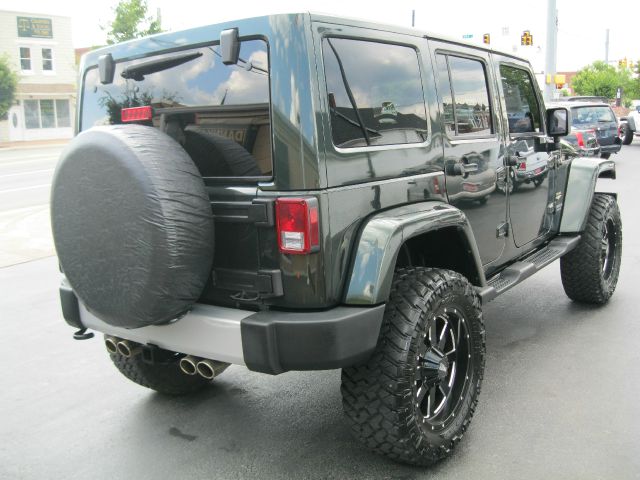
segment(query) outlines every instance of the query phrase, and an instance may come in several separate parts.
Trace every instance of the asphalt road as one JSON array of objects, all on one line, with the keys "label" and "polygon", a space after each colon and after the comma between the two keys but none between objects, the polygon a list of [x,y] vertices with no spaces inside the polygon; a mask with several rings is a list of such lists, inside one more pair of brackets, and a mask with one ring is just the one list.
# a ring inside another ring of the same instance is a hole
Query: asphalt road
[{"label": "asphalt road", "polygon": [[0,149],[0,268],[39,258],[50,256],[54,253],[53,243],[50,232],[49,209],[50,188],[54,169],[64,145],[50,145],[46,146]]},{"label": "asphalt road", "polygon": [[241,367],[230,367],[207,391],[189,398],[167,398],[128,382],[112,367],[100,339],[73,342],[70,329],[61,320],[57,296],[58,272],[54,257],[0,269],[0,370],[3,388],[0,397],[0,479],[151,479],[316,478],[429,479],[470,478],[477,479],[636,479],[640,477],[640,417],[636,400],[640,397],[640,326],[637,286],[640,282],[640,226],[636,210],[640,180],[640,140],[615,157],[618,168],[618,181],[603,180],[600,189],[618,191],[624,226],[623,264],[617,291],[608,305],[600,308],[580,306],[568,300],[562,290],[557,262],[485,307],[488,352],[484,384],[474,421],[452,457],[431,470],[399,465],[372,454],[352,440],[342,418],[339,389],[339,371],[293,372],[273,377],[250,372]]},{"label": "asphalt road", "polygon": [[0,149],[0,212],[6,212],[11,210],[48,204],[51,181],[54,169],[63,146],[57,145],[53,146],[42,146],[30,148],[22,148]]}]

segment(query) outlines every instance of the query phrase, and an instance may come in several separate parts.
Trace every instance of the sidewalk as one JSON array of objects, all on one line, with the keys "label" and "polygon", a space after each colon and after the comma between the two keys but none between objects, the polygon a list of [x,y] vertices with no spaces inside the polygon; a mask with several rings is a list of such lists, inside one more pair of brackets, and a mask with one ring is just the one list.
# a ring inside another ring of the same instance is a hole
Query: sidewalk
[{"label": "sidewalk", "polygon": [[0,151],[12,150],[21,149],[40,148],[48,146],[62,146],[67,144],[71,139],[53,139],[49,140],[20,141],[12,142],[0,142]]},{"label": "sidewalk", "polygon": [[50,256],[55,254],[50,221],[49,204],[23,208],[0,213],[0,269],[12,265]]}]

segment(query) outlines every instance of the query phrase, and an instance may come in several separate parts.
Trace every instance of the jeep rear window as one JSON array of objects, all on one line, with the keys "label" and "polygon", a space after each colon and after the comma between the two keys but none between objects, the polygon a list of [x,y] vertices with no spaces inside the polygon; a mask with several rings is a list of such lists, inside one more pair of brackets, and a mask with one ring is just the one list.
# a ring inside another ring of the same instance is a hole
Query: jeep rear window
[{"label": "jeep rear window", "polygon": [[[365,41],[339,38],[324,38],[323,43],[323,55],[333,143],[338,147],[346,148],[400,144],[421,143],[427,139],[428,131],[426,112],[417,52],[410,47]],[[344,76],[340,66],[340,62],[344,70]],[[352,99],[348,98],[351,90]]]},{"label": "jeep rear window", "polygon": [[[97,67],[86,71],[83,86],[80,131],[99,125],[122,124],[122,108],[152,106],[153,118],[143,123],[159,128],[180,143],[191,157],[204,177],[270,177],[272,172],[271,137],[270,131],[268,50],[266,42],[262,40],[241,41],[240,60],[237,65],[223,65],[217,46],[209,46],[117,63],[113,84],[101,85]],[[154,68],[143,70],[140,65],[177,57],[183,58],[183,62],[173,66],[168,61],[165,69]]]}]

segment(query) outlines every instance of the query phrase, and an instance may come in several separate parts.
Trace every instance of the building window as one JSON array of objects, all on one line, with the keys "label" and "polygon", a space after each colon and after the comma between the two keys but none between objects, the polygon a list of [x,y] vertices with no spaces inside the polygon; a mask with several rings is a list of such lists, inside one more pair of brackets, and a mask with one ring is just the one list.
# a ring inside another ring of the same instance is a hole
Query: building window
[{"label": "building window", "polygon": [[56,114],[56,119],[58,128],[70,127],[70,123],[69,100],[55,100]]},{"label": "building window", "polygon": [[25,122],[27,129],[35,129],[40,128],[39,105],[38,100],[24,100],[24,104]]},{"label": "building window", "polygon": [[20,60],[21,70],[24,71],[31,71],[31,52],[30,48],[26,47],[20,47]]},{"label": "building window", "polygon": [[42,48],[42,67],[43,71],[53,71],[53,66],[52,49],[48,48]]},{"label": "building window", "polygon": [[64,100],[43,99],[39,100],[24,100],[25,123],[27,129],[54,128],[65,128],[70,127],[70,123],[69,100]]}]

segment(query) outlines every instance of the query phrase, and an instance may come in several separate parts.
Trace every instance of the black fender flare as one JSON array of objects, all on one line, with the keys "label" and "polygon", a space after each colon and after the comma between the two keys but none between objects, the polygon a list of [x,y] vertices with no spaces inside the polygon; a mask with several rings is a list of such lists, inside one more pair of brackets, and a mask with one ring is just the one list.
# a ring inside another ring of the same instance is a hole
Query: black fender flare
[{"label": "black fender flare", "polygon": [[455,227],[465,239],[468,246],[468,254],[476,272],[478,287],[485,286],[485,276],[473,233],[468,220],[463,212],[454,206],[442,202],[428,201],[398,207],[374,214],[365,221],[358,237],[346,289],[344,303],[348,305],[374,305],[384,303],[387,299],[390,292],[396,261],[403,244],[412,237],[446,228]]}]

